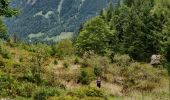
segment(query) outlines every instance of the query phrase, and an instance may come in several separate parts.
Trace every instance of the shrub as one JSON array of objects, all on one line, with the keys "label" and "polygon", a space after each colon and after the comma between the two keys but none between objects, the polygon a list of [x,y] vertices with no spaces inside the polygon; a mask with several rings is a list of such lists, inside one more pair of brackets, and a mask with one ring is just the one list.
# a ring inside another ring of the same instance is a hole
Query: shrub
[{"label": "shrub", "polygon": [[57,43],[58,44],[53,45],[52,49],[53,51],[53,55],[55,55],[61,58],[63,58],[65,56],[69,56],[74,54],[74,48],[72,44],[72,41],[71,41],[67,39],[66,39],[62,41]]},{"label": "shrub", "polygon": [[74,64],[79,64],[80,62],[80,60],[77,56],[74,61]]},{"label": "shrub", "polygon": [[58,62],[55,58],[54,63],[56,65],[58,65]]},{"label": "shrub", "polygon": [[33,98],[35,99],[33,100],[46,100],[49,98],[47,97],[55,96],[59,96],[61,93],[62,92],[58,90],[60,89],[47,87],[43,87],[41,88],[36,92],[35,93]]},{"label": "shrub", "polygon": [[79,82],[85,85],[86,85],[90,84],[90,80],[91,82],[89,74],[87,71],[83,70],[82,70],[80,75],[79,78]]},{"label": "shrub", "polygon": [[5,62],[3,60],[2,61],[0,57],[0,67],[4,67],[5,66]]},{"label": "shrub", "polygon": [[84,98],[86,95],[84,91],[84,88],[77,88],[79,89],[75,89],[68,92],[67,95],[71,96],[75,96],[79,98]]},{"label": "shrub", "polygon": [[97,76],[101,76],[102,74],[102,68],[100,67],[95,66],[94,69],[94,74]]},{"label": "shrub", "polygon": [[110,61],[108,57],[101,56],[97,55],[92,52],[86,52],[83,56],[82,68],[83,67],[91,67],[100,66],[104,68],[106,68],[105,71],[109,65],[110,63]]},{"label": "shrub", "polygon": [[145,91],[151,91],[156,88],[160,88],[158,87],[161,86],[162,82],[161,84],[162,79],[161,81],[162,78],[161,78],[164,72],[160,72],[160,70],[158,69],[156,69],[151,66],[147,64],[133,63],[130,64],[130,65],[125,68],[121,71],[122,75],[123,76],[125,77],[124,84],[125,90],[127,89],[128,91],[132,89],[135,89]]},{"label": "shrub", "polygon": [[63,68],[68,68],[69,66],[70,65],[66,62],[64,62],[63,66],[65,67]]},{"label": "shrub", "polygon": [[132,60],[128,55],[124,55],[116,54],[113,59],[113,63],[114,62],[120,66],[128,66],[132,61]]},{"label": "shrub", "polygon": [[2,57],[7,59],[11,58],[11,56],[9,52],[8,53],[8,49],[7,51],[3,42],[5,41],[0,40],[0,53],[2,56]]},{"label": "shrub", "polygon": [[24,57],[20,57],[19,60],[20,62],[24,62]]},{"label": "shrub", "polygon": [[6,59],[10,59],[11,58],[11,54],[6,50],[2,50],[1,53],[2,57]]},{"label": "shrub", "polygon": [[16,88],[16,92],[18,96],[26,97],[27,98],[31,97],[36,89],[36,85],[35,85],[31,83],[21,83],[23,84],[18,84],[18,86]]},{"label": "shrub", "polygon": [[13,90],[14,80],[11,76],[5,74],[1,75],[0,76],[0,92],[1,90],[0,95],[5,97],[9,96],[13,96],[14,90],[13,92],[12,88]]},{"label": "shrub", "polygon": [[75,97],[73,96],[75,96],[82,99],[82,98],[91,97],[99,97],[103,98],[107,95],[105,93],[102,89],[98,89],[94,87],[80,87],[82,88],[78,88],[74,90],[69,91],[67,94],[68,95]]},{"label": "shrub", "polygon": [[38,84],[40,84],[42,81],[42,74],[41,76],[42,72],[41,70],[42,70],[40,66],[36,65],[32,65],[31,68],[31,75],[32,81]]},{"label": "shrub", "polygon": [[85,89],[85,92],[86,96],[95,97],[104,97],[105,95],[104,91],[101,90],[93,87],[87,87],[89,88]]}]

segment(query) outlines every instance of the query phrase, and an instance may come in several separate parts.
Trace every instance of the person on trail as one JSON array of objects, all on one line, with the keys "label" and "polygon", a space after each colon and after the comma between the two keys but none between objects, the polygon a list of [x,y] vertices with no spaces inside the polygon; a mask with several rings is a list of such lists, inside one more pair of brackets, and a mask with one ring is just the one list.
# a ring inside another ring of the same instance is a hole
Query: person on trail
[{"label": "person on trail", "polygon": [[97,87],[100,88],[101,86],[101,78],[99,76],[96,81]]}]

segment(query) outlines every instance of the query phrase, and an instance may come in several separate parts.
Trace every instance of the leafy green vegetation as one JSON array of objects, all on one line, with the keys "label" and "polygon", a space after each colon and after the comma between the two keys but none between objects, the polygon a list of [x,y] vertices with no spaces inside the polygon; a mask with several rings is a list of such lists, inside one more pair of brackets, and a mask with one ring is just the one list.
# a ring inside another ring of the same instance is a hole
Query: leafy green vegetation
[{"label": "leafy green vegetation", "polygon": [[141,61],[148,61],[151,55],[154,54],[166,54],[166,43],[169,36],[169,15],[170,17],[169,11],[169,7],[168,0],[164,0],[164,2],[157,0],[137,0],[133,2],[132,3],[133,0],[129,1],[131,2],[125,0],[126,3],[122,4],[119,6],[113,9],[113,8],[110,4],[110,6],[107,10],[103,10],[100,15],[90,20],[85,23],[82,30],[81,31],[76,43],[77,49],[81,52],[83,52],[91,50],[95,51],[95,53],[104,55],[105,54],[109,54],[107,55],[118,53],[129,54],[133,59]]},{"label": "leafy green vegetation", "polygon": [[[75,41],[67,40],[63,40],[53,45],[49,45],[40,43],[34,44],[27,44],[19,41],[15,41],[15,38],[11,38],[7,40],[3,39],[0,40],[0,98],[8,98],[16,100],[115,100],[142,99],[160,100],[169,99],[170,92],[169,89],[169,68],[169,54],[170,50],[169,41],[169,14],[167,10],[169,10],[169,5],[168,0],[162,1],[157,0],[150,2],[154,0],[136,0],[132,2],[134,0],[127,0],[115,8],[111,6],[107,9],[101,11],[100,15],[93,18],[86,22],[81,30],[79,35]],[[161,62],[160,67],[155,67],[148,63],[152,54],[160,54],[166,58],[166,61]],[[96,80],[99,76],[102,80],[100,89],[96,85]],[[162,12],[167,12],[166,15]]]}]

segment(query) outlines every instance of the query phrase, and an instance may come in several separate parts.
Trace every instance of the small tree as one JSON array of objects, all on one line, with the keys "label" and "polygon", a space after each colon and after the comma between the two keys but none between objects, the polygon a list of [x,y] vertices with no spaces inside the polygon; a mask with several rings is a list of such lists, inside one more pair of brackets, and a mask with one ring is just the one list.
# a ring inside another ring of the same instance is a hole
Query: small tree
[{"label": "small tree", "polygon": [[69,56],[73,54],[74,54],[74,48],[71,40],[66,39],[64,40],[63,40],[59,42],[52,47],[53,49],[53,54],[60,57],[68,56],[69,54]]},{"label": "small tree", "polygon": [[[14,15],[17,15],[18,11],[15,9],[9,7],[9,0],[0,0],[0,16],[11,17]],[[0,18],[0,38],[6,39],[7,37],[7,30],[5,25],[4,25],[2,20]]]},{"label": "small tree", "polygon": [[109,40],[108,40],[112,35],[109,31],[109,27],[107,25],[101,17],[96,17],[86,22],[83,28],[78,37],[76,42],[76,46],[80,54],[83,54],[84,52],[93,50],[95,53],[100,54],[105,54],[108,47]]},{"label": "small tree", "polygon": [[79,78],[79,82],[85,85],[91,84],[90,83],[90,77],[87,71],[83,70],[82,70],[80,75]]},{"label": "small tree", "polygon": [[100,67],[95,66],[94,69],[94,74],[97,76],[101,76],[102,74],[102,68]]},{"label": "small tree", "polygon": [[7,30],[5,25],[4,25],[2,20],[0,18],[0,38],[6,39],[7,35],[6,32],[7,34]]},{"label": "small tree", "polygon": [[32,74],[33,81],[37,83],[39,85],[42,81],[43,66],[43,64],[45,60],[45,58],[42,54],[42,52],[38,51],[32,58],[31,72]]}]

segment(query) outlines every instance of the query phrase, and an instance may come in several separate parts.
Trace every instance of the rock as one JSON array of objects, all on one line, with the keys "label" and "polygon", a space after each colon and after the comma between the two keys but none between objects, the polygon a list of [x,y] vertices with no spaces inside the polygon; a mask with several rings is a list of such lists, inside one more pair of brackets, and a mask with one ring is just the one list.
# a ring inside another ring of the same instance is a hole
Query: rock
[{"label": "rock", "polygon": [[153,65],[157,65],[161,63],[161,55],[153,55],[151,56],[151,60],[150,64]]}]

